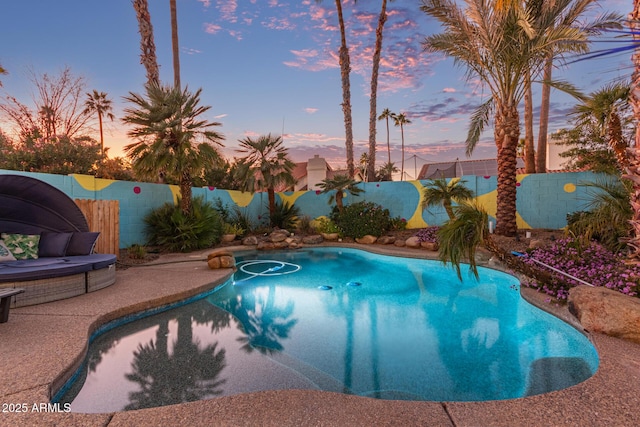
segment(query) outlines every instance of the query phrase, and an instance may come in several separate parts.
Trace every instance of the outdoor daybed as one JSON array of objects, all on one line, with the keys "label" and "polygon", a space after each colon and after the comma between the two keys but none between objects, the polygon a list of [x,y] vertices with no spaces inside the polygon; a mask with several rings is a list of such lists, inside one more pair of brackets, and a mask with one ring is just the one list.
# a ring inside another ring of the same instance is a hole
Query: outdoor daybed
[{"label": "outdoor daybed", "polygon": [[0,292],[13,288],[25,290],[12,296],[11,307],[27,306],[71,297],[100,289],[115,283],[115,255],[92,253],[99,233],[90,231],[85,217],[74,201],[61,191],[45,182],[26,176],[0,174]]}]

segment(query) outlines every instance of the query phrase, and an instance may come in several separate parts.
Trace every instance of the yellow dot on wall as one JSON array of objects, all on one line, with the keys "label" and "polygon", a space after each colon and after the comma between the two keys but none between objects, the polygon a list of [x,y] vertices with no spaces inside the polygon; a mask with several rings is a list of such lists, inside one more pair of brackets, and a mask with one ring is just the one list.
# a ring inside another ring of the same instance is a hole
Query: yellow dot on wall
[{"label": "yellow dot on wall", "polygon": [[576,185],[572,183],[568,183],[564,185],[564,191],[568,193],[572,193],[575,192],[576,188]]}]

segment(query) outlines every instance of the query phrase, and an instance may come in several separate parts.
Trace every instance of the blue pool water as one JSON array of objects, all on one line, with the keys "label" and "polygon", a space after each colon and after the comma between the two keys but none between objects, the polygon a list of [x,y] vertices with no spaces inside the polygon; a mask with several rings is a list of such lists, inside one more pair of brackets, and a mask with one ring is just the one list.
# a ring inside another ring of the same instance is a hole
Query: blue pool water
[{"label": "blue pool water", "polygon": [[239,269],[232,279],[200,300],[121,325],[95,338],[91,344],[87,360],[76,381],[57,400],[71,403],[72,411],[101,412],[149,407],[268,389],[320,389],[384,399],[447,401],[478,401],[516,398],[566,388],[590,378],[598,367],[598,355],[589,340],[571,326],[525,302],[520,296],[518,279],[505,273],[481,268],[479,281],[470,277],[461,283],[450,268],[434,261],[383,256],[353,249],[322,248],[289,252],[251,253],[237,258]]}]

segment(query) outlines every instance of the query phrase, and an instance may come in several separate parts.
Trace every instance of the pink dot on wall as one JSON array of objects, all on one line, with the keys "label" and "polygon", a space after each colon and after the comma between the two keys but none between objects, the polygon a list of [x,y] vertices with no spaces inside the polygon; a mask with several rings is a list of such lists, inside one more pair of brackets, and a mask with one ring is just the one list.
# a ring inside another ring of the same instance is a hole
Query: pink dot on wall
[{"label": "pink dot on wall", "polygon": [[521,183],[517,182],[516,185],[517,187],[521,186]]},{"label": "pink dot on wall", "polygon": [[217,188],[216,187],[210,186],[207,188],[211,191],[213,191]]},{"label": "pink dot on wall", "polygon": [[135,186],[133,189],[134,193],[136,194],[140,194],[141,192],[141,188],[139,186]]},{"label": "pink dot on wall", "polygon": [[484,176],[485,179],[489,179],[491,177],[489,176]]},{"label": "pink dot on wall", "polygon": [[376,184],[376,187],[380,187],[380,184]]},{"label": "pink dot on wall", "polygon": [[315,192],[317,196],[318,195],[322,193],[321,192],[320,190],[316,190]]}]

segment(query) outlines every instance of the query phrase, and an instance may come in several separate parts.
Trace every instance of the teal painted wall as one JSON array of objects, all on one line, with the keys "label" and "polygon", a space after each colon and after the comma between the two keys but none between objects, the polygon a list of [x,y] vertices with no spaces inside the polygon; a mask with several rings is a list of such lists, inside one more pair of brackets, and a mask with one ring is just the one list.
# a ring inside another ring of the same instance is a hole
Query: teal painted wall
[{"label": "teal painted wall", "polygon": [[[30,176],[44,181],[56,187],[73,199],[118,200],[120,204],[120,248],[126,248],[136,243],[143,244],[145,240],[143,217],[149,212],[167,202],[175,202],[178,192],[177,186],[158,184],[97,179],[84,175],[72,175],[68,176],[0,170],[0,174],[16,174]],[[558,229],[566,226],[566,213],[585,209],[587,194],[581,183],[597,181],[598,175],[588,172],[564,173],[519,175],[517,200],[518,226],[522,228],[539,228]],[[426,181],[407,181],[400,182],[361,183],[364,192],[357,196],[346,195],[344,202],[348,204],[363,200],[375,202],[388,209],[393,217],[406,218],[409,228],[420,228],[430,225],[439,225],[448,218],[442,207],[435,207],[425,210],[420,209],[421,192]],[[193,196],[201,196],[213,204],[219,198],[224,205],[231,207],[235,205],[256,224],[268,224],[267,193],[250,194],[213,188],[193,188]],[[278,193],[277,198],[297,205],[303,214],[313,218],[330,214],[329,195],[313,191]],[[479,203],[485,207],[491,218],[495,223],[496,177],[484,177],[468,176],[462,178],[467,186],[475,192]]]}]

